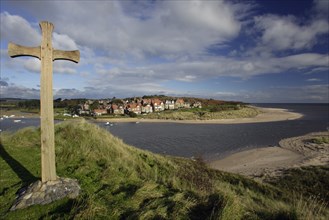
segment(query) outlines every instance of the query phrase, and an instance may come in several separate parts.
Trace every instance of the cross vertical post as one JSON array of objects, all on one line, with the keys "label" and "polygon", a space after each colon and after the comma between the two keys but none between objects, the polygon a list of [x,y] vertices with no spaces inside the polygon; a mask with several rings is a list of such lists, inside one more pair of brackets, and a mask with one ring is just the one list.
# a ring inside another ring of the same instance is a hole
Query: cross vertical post
[{"label": "cross vertical post", "polygon": [[53,67],[52,63],[53,61],[52,56],[53,58],[52,37],[53,25],[48,22],[41,22],[40,25],[42,33],[41,50],[41,75],[40,96],[40,100],[41,130],[41,154],[42,180],[56,180],[57,176],[56,175],[55,159],[54,128],[53,100],[53,79]]},{"label": "cross vertical post", "polygon": [[38,58],[41,60],[40,104],[41,126],[41,174],[42,182],[52,181],[57,179],[56,171],[55,156],[54,122],[53,103],[53,60],[67,60],[79,63],[80,55],[79,51],[65,51],[52,49],[52,34],[54,27],[52,23],[45,21],[40,22],[40,26],[42,33],[42,37],[41,46],[37,47],[27,47],[9,43],[8,48],[8,53],[11,57],[26,56],[30,56]]}]

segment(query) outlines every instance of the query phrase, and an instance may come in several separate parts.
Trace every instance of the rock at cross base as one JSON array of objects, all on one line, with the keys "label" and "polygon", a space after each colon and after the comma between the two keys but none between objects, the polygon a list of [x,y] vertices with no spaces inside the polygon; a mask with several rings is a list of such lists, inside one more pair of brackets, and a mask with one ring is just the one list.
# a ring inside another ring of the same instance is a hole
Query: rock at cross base
[{"label": "rock at cross base", "polygon": [[27,187],[22,188],[18,191],[16,200],[14,204],[10,210],[13,211],[18,209],[22,209],[33,205],[40,204],[42,205],[50,203],[57,200],[62,199],[66,197],[72,198],[76,198],[79,194],[81,190],[77,180],[73,179],[65,178],[58,178],[57,180],[53,181],[42,182],[40,180],[31,184]]}]

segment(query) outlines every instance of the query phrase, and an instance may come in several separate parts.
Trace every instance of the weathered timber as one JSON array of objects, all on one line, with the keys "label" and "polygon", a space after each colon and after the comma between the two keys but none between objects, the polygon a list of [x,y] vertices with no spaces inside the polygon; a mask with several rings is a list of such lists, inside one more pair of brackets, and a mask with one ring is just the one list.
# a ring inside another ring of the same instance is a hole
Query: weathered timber
[{"label": "weathered timber", "polygon": [[52,34],[54,27],[52,23],[43,20],[40,24],[42,35],[41,47],[27,47],[10,43],[8,46],[8,53],[10,57],[29,56],[35,57],[41,60],[41,76],[40,89],[41,135],[41,162],[42,182],[53,181],[57,179],[55,163],[55,155],[54,132],[53,96],[53,60],[67,60],[79,63],[80,55],[79,51],[65,51],[52,49]]}]

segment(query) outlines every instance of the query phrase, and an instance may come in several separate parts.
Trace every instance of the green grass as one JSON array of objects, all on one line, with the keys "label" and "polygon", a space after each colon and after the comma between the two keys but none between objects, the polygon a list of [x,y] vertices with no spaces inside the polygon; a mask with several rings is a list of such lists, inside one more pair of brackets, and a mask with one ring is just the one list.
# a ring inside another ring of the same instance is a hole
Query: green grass
[{"label": "green grass", "polygon": [[157,112],[152,113],[144,116],[145,115],[141,116],[140,117],[152,119],[179,120],[205,120],[222,119],[226,119],[245,118],[254,117],[260,113],[262,113],[257,109],[248,107],[244,107],[237,110],[228,110],[213,112],[206,109],[198,109],[196,108],[192,109],[170,110],[165,111],[157,113]]},{"label": "green grass", "polygon": [[324,136],[322,137],[317,137],[311,140],[313,143],[318,144],[329,144],[329,136]]},{"label": "green grass", "polygon": [[290,197],[289,191],[281,190],[273,186],[262,184],[241,176],[209,169],[202,161],[158,155],[129,146],[100,127],[83,121],[72,121],[57,124],[55,128],[56,144],[56,157],[57,175],[64,177],[77,178],[83,191],[78,198],[60,200],[54,203],[42,206],[37,205],[21,210],[8,212],[15,199],[15,193],[22,187],[34,181],[40,177],[40,129],[26,128],[13,134],[1,133],[0,160],[1,175],[0,182],[0,219],[137,219],[301,219],[307,212],[313,219],[325,219],[326,209],[315,213],[307,207],[308,201],[298,198],[298,202]]},{"label": "green grass", "polygon": [[303,219],[312,219],[312,216],[316,215],[324,209],[329,209],[329,193],[328,189],[329,183],[329,165],[324,166],[312,166],[296,168],[289,169],[284,172],[281,176],[274,178],[269,178],[265,181],[283,190],[291,192],[295,207],[301,210],[309,209],[309,211],[303,211]]},{"label": "green grass", "polygon": [[33,108],[29,109],[25,108],[16,108],[15,110],[19,112],[27,113],[31,113],[38,114],[40,113],[40,109],[38,108]]},{"label": "green grass", "polygon": [[305,167],[290,169],[286,170],[283,175],[276,178],[272,178],[267,180],[267,182],[272,184],[282,189],[290,190],[302,195],[304,198],[315,197],[320,200],[329,205],[329,193],[328,189],[329,183],[329,165],[324,166],[313,166]]}]

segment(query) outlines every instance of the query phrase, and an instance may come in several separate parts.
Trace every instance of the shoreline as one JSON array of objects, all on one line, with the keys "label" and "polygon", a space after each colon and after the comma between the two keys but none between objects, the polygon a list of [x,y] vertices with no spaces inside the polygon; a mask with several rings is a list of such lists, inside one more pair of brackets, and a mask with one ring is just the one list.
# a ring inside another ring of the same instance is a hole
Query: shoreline
[{"label": "shoreline", "polygon": [[[303,114],[294,112],[290,112],[290,111],[286,109],[274,108],[264,108],[252,106],[252,108],[256,108],[262,112],[254,117],[246,118],[219,119],[199,120],[182,120],[160,119],[155,119],[133,118],[107,118],[87,119],[98,122],[123,123],[142,123],[140,122],[149,123],[174,123],[197,124],[235,124],[254,123],[273,122],[278,121],[295,120],[303,117]],[[16,111],[5,111],[1,112],[1,118],[4,115],[16,115],[12,118],[18,119],[23,118],[40,118],[39,114],[35,113],[25,112],[21,112],[14,110]]]},{"label": "shoreline", "polygon": [[263,112],[252,118],[245,118],[223,119],[201,120],[174,120],[154,119],[132,118],[101,118],[95,119],[95,121],[104,122],[114,122],[119,123],[131,122],[160,123],[174,123],[197,124],[233,124],[254,123],[273,122],[278,121],[295,120],[303,117],[303,114],[294,112],[291,112],[286,109],[274,108],[267,108],[253,107]]},{"label": "shoreline", "polygon": [[323,136],[329,136],[329,131],[323,132],[316,132],[297,137],[287,138],[280,141],[277,146],[271,147],[265,147],[247,150],[235,153],[224,158],[217,160],[211,161],[207,163],[209,167],[215,169],[223,171],[230,172],[251,177],[252,178],[261,180],[269,176],[276,176],[281,175],[284,170],[291,168],[295,168],[305,166],[316,166],[329,164],[329,144],[316,144],[311,142],[312,139]]}]

